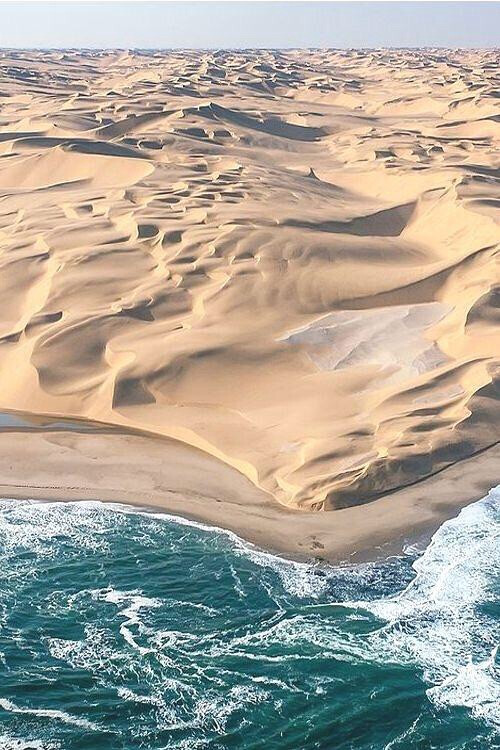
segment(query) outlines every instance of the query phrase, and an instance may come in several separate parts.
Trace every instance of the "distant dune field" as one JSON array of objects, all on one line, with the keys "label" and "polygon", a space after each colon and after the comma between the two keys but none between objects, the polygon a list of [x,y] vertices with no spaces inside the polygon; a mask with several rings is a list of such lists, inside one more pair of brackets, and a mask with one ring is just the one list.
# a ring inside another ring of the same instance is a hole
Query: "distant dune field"
[{"label": "distant dune field", "polygon": [[499,151],[498,53],[491,51],[389,51],[39,52],[3,50],[0,57],[0,408],[43,414],[68,415],[131,427],[180,440],[226,462],[284,506],[306,510],[329,510],[360,504],[422,479],[499,441],[498,373],[500,360]]}]

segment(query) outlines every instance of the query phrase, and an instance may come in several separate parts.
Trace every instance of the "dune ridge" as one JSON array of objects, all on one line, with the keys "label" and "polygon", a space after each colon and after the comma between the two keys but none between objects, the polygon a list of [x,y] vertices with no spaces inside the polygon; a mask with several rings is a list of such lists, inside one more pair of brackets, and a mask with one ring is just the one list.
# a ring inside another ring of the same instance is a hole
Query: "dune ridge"
[{"label": "dune ridge", "polygon": [[290,509],[333,510],[367,502],[430,475],[498,441],[500,336],[498,51],[449,50],[305,51],[40,52],[0,51],[2,106],[0,113],[0,357],[1,408],[100,420],[181,440],[225,461]]}]

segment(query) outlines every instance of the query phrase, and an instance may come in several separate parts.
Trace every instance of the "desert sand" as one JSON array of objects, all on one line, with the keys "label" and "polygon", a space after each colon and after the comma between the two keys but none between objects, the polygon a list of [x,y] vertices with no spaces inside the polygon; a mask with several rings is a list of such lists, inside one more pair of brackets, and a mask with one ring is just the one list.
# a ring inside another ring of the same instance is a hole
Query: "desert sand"
[{"label": "desert sand", "polygon": [[158,505],[241,532],[247,539],[294,554],[319,542],[326,556],[347,555],[435,523],[497,482],[500,338],[498,53],[494,50],[258,51],[3,51],[0,55],[1,100],[0,117],[0,409],[109,423],[115,430],[73,432],[9,427],[2,435],[0,483],[11,496],[38,496],[91,497]]}]

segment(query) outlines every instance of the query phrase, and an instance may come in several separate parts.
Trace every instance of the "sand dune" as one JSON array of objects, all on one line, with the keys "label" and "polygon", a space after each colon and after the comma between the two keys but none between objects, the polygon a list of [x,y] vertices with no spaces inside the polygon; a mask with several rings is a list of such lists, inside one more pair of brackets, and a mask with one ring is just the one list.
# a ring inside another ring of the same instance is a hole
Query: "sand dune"
[{"label": "sand dune", "polygon": [[499,305],[499,143],[497,54],[493,51],[379,51],[105,52],[1,52],[2,107],[0,111],[0,407],[101,420],[173,437],[224,460],[285,506],[307,510],[329,510],[363,503],[421,479],[498,441]]}]

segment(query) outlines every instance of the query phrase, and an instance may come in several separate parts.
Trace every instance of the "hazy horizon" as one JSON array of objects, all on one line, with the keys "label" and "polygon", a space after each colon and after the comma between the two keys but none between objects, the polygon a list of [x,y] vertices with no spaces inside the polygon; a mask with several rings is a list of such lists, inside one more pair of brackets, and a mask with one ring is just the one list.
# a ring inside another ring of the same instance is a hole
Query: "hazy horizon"
[{"label": "hazy horizon", "polygon": [[20,49],[131,49],[221,49],[270,48],[274,49],[305,48],[468,48],[497,47],[500,7],[496,2],[171,2],[146,2],[5,2],[0,5],[0,47]]}]

